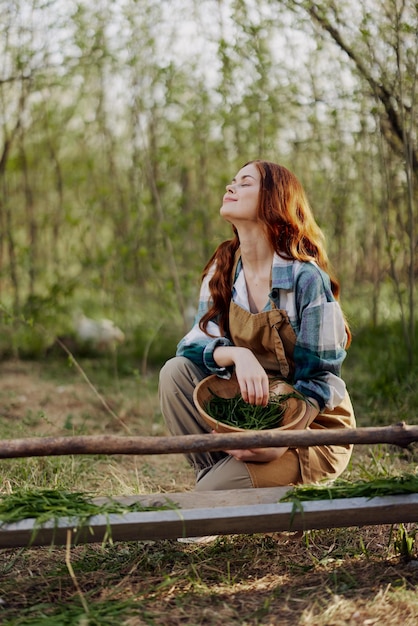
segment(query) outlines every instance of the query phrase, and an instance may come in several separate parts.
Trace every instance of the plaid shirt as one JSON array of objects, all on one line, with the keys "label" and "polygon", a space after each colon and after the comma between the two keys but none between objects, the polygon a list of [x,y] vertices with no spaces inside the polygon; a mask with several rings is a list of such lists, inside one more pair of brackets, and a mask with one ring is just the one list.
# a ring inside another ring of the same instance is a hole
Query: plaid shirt
[{"label": "plaid shirt", "polygon": [[[294,351],[295,373],[292,383],[296,389],[306,396],[317,400],[321,409],[327,408],[331,410],[340,404],[345,395],[345,384],[341,377],[341,366],[346,354],[345,347],[347,339],[342,311],[332,293],[329,277],[313,262],[302,262],[294,260],[286,260],[275,254],[272,267],[272,288],[264,310],[270,310],[273,302],[278,308],[286,311],[296,336],[296,343]],[[230,378],[231,368],[221,368],[214,362],[213,353],[216,347],[233,345],[230,338],[220,336],[219,325],[212,320],[206,328],[213,338],[202,332],[197,324],[209,307],[211,298],[209,288],[209,282],[214,270],[214,266],[202,282],[197,314],[192,329],[178,344],[176,355],[188,358],[206,370],[208,374],[215,373],[224,378]],[[249,312],[248,296],[243,267],[240,259],[236,270],[231,299]]]}]

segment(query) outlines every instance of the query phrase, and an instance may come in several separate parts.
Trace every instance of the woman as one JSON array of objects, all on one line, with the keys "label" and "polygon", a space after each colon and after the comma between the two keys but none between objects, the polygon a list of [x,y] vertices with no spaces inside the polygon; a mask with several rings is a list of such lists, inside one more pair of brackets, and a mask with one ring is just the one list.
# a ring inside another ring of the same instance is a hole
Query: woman
[{"label": "woman", "polygon": [[[269,375],[281,376],[306,398],[306,410],[296,428],[353,428],[355,424],[353,409],[341,375],[341,368],[351,336],[338,302],[339,284],[330,274],[322,233],[315,221],[302,186],[296,177],[283,166],[260,160],[245,164],[226,188],[220,215],[232,225],[233,238],[220,244],[204,269],[197,318],[192,329],[178,344],[176,356],[165,364],[160,373],[160,399],[162,412],[171,433],[177,435],[205,433],[210,430],[200,416],[193,402],[193,390],[204,377],[214,373],[226,379],[235,371],[243,399],[255,405],[267,405],[269,393]],[[353,446],[318,446],[306,448],[269,448],[190,454],[186,457],[196,470],[196,490],[213,490],[278,486],[334,479],[347,467]]]}]

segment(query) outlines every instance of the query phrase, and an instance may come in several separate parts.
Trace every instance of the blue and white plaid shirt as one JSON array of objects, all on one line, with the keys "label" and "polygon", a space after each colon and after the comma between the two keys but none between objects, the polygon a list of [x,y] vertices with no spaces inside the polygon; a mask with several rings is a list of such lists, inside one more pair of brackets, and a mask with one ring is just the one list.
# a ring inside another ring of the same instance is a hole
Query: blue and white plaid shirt
[{"label": "blue and white plaid shirt", "polygon": [[[321,409],[327,408],[331,410],[340,404],[345,395],[345,384],[341,377],[341,366],[346,354],[345,348],[347,339],[343,315],[339,304],[332,294],[329,277],[313,262],[302,262],[294,260],[286,260],[274,254],[272,270],[272,288],[264,310],[271,310],[273,301],[276,307],[287,312],[291,325],[296,335],[296,343],[294,351],[295,374],[292,382],[295,388],[306,396],[317,400]],[[199,321],[209,308],[211,299],[209,288],[209,282],[214,270],[214,266],[202,282],[197,313],[192,328],[178,344],[176,354],[188,358],[206,370],[208,374],[214,373],[225,378],[229,378],[231,369],[218,367],[213,358],[213,353],[216,347],[233,345],[229,338],[221,336],[218,324],[214,321],[210,322],[207,329],[213,337],[202,332],[199,327]],[[236,271],[231,300],[249,312],[248,296],[243,267],[240,259]]]}]

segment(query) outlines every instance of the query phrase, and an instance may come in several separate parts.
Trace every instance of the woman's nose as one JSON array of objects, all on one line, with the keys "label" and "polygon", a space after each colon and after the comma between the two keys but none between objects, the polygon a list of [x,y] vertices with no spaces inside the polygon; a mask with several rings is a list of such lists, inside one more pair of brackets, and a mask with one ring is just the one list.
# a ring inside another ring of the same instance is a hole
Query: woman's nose
[{"label": "woman's nose", "polygon": [[229,192],[234,193],[235,191],[234,187],[232,183],[231,183],[227,185],[226,186],[226,191]]}]

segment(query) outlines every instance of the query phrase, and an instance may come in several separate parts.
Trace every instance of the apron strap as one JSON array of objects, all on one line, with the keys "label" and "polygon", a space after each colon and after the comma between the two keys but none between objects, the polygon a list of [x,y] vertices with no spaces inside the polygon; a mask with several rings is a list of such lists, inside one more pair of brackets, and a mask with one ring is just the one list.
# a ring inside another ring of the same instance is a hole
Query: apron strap
[{"label": "apron strap", "polygon": [[290,368],[281,336],[280,331],[283,324],[288,321],[279,309],[273,308],[268,315],[270,326],[273,330],[272,334],[274,342],[274,347],[276,355],[280,368],[280,372],[283,377],[287,379],[290,373]]}]

